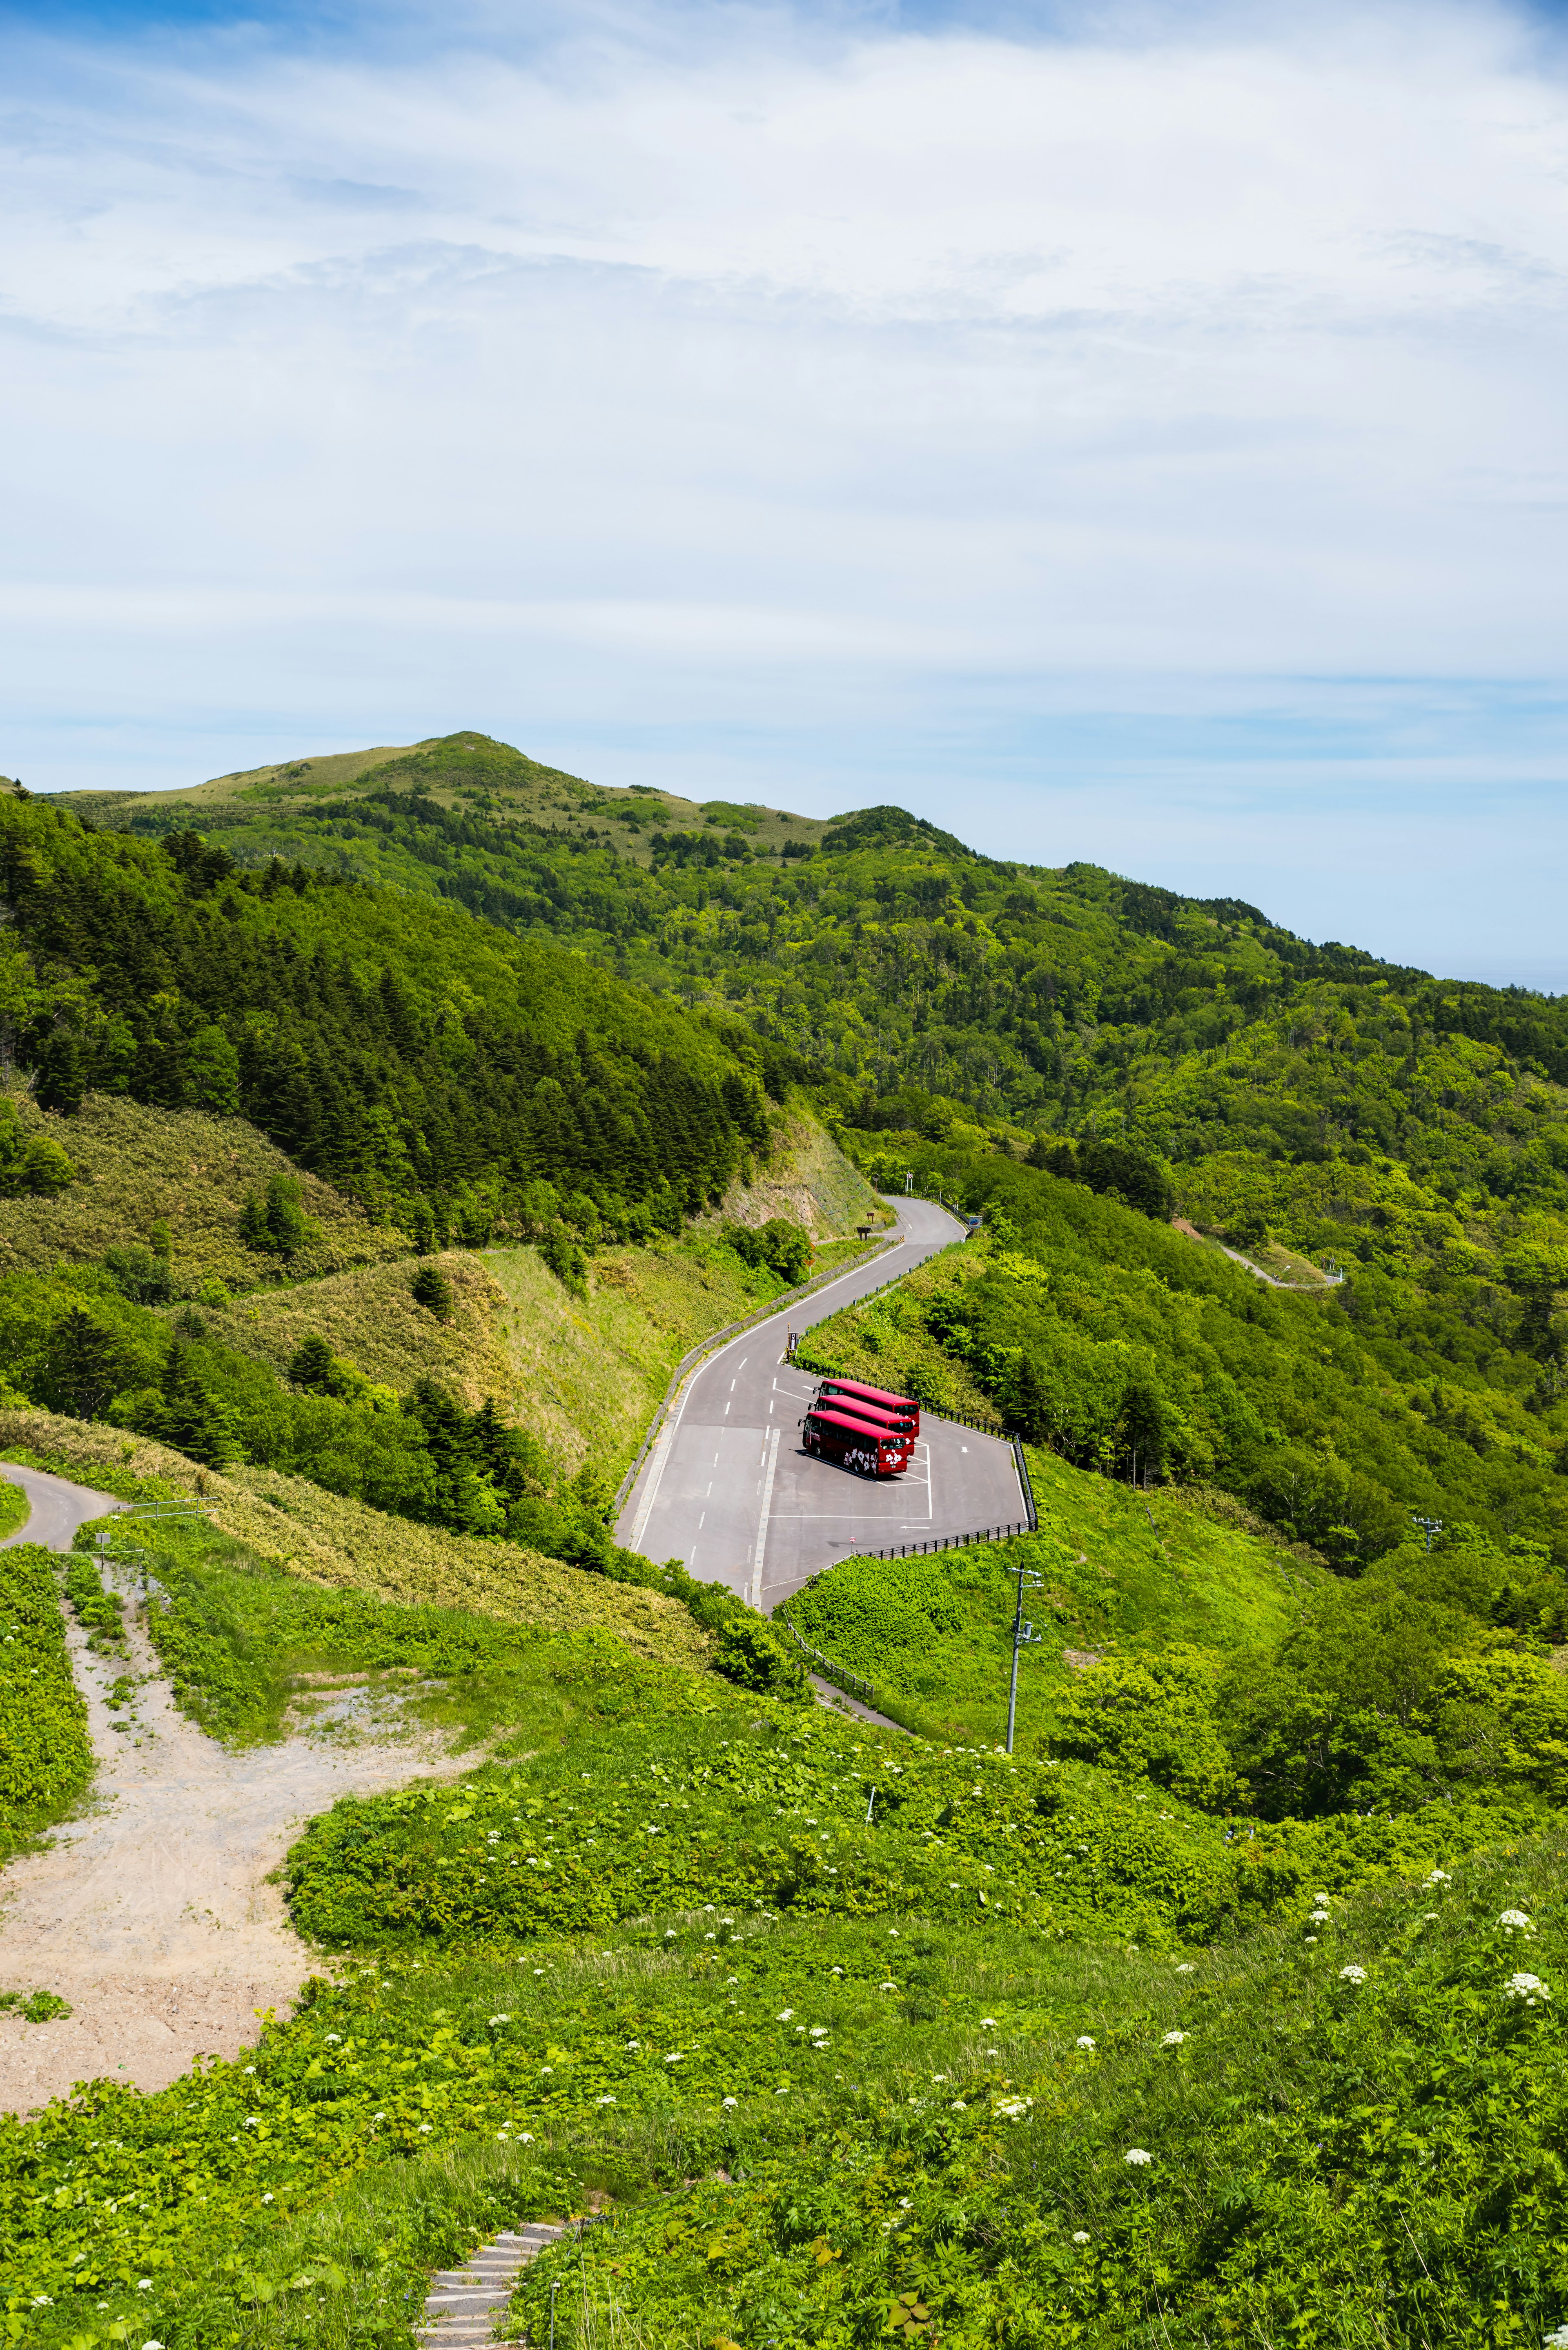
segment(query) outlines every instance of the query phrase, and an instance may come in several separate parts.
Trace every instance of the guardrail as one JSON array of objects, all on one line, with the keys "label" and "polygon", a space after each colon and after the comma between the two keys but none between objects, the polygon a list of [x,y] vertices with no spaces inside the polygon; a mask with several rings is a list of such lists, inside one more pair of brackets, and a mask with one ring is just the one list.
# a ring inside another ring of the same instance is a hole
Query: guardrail
[{"label": "guardrail", "polygon": [[1014,1453],[1015,1462],[1028,1518],[1028,1530],[1033,1533],[1038,1530],[1038,1513],[1022,1438],[1014,1433],[1010,1440]]},{"label": "guardrail", "polygon": [[875,1693],[873,1685],[866,1677],[840,1665],[805,1640],[795,1627],[785,1605],[782,1604],[776,1611],[797,1647],[812,1662],[819,1676],[862,1702],[874,1706]]},{"label": "guardrail", "polygon": [[1026,1521],[999,1526],[879,1549],[856,1549],[846,1553],[846,1556],[883,1559],[896,1559],[937,1554],[976,1544],[1012,1538],[1034,1532],[1036,1527]]}]

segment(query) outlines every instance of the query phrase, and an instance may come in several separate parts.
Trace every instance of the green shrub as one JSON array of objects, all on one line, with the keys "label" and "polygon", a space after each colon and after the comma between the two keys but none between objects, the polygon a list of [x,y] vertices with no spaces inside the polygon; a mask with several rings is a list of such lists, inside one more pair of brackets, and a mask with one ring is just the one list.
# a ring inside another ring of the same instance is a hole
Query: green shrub
[{"label": "green shrub", "polygon": [[86,1727],[86,1710],[71,1675],[56,1581],[54,1555],[37,1544],[25,1544],[0,1549],[0,1841],[11,1842],[57,1814],[82,1792],[91,1776],[93,1759]]},{"label": "green shrub", "polygon": [[88,1634],[88,1646],[99,1654],[124,1653],[124,1602],[118,1594],[104,1587],[97,1565],[81,1552],[74,1552],[67,1557],[64,1578],[66,1593],[78,1621]]},{"label": "green shrub", "polygon": [[57,1197],[76,1180],[78,1170],[55,1136],[26,1128],[13,1102],[0,1097],[0,1198]]},{"label": "green shrub", "polygon": [[429,1263],[419,1265],[412,1277],[410,1290],[415,1302],[439,1320],[443,1322],[451,1320],[453,1305],[453,1295],[451,1284],[439,1266]]},{"label": "green shrub", "polygon": [[547,1228],[539,1243],[540,1258],[568,1290],[578,1295],[586,1295],[587,1260],[584,1252],[564,1224],[556,1222]]},{"label": "green shrub", "polygon": [[809,1234],[802,1226],[784,1218],[771,1218],[758,1227],[725,1225],[723,1236],[728,1245],[747,1263],[753,1266],[766,1265],[786,1287],[796,1286],[806,1279],[814,1254]]},{"label": "green shrub", "polygon": [[1145,1658],[1106,1659],[1084,1674],[1058,1702],[1049,1744],[1055,1754],[1098,1764],[1127,1779],[1147,1778],[1189,1802],[1211,1810],[1237,1797],[1241,1785],[1212,1711],[1219,1674],[1216,1659],[1192,1649],[1178,1649]]}]

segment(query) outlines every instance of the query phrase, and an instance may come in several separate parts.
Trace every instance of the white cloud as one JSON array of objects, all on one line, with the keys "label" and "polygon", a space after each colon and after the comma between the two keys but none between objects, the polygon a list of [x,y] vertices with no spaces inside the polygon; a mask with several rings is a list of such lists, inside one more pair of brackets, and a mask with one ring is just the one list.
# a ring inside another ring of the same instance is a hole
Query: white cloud
[{"label": "white cloud", "polygon": [[[432,15],[336,49],[235,32],[111,48],[16,39],[0,173],[0,386],[12,766],[47,781],[187,780],[198,750],[214,764],[474,722],[618,781],[694,762],[726,786],[821,806],[889,795],[940,807],[962,758],[962,830],[1047,858],[1057,842],[1159,879],[1182,842],[1211,888],[1289,899],[1304,927],[1347,934],[1345,862],[1384,879],[1425,794],[1428,839],[1541,854],[1541,776],[1560,777],[1568,432],[1563,415],[1568,111],[1554,55],[1501,8],[1168,15],[1054,37],[827,23],[777,12],[621,12],[512,31]],[[1410,910],[1367,888],[1367,942],[1445,960]],[[1517,903],[1490,918],[1471,877],[1445,913],[1474,951],[1516,938]],[[1303,892],[1303,837],[1337,843]]]}]

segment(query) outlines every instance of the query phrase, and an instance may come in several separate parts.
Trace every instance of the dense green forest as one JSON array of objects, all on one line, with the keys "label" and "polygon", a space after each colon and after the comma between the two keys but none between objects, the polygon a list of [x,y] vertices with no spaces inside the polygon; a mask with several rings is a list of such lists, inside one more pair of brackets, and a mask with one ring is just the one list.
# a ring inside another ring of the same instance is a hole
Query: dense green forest
[{"label": "dense green forest", "polygon": [[[244,871],[191,830],[151,843],[88,829],[57,808],[10,799],[0,803],[0,888],[9,914],[0,988],[0,1045],[32,1078],[40,1105],[70,1114],[90,1088],[165,1107],[243,1114],[295,1159],[419,1240],[485,1237],[493,1225],[541,1227],[566,1211],[579,1230],[635,1237],[670,1229],[719,1196],[749,1153],[767,1150],[767,1049],[743,1022],[692,1020],[551,944],[518,941],[461,912],[305,867]],[[248,1238],[286,1253],[289,1231],[269,1232],[264,1216]]]},{"label": "dense green forest", "polygon": [[1241,901],[1198,900],[1079,863],[1058,869],[988,858],[897,807],[873,808],[830,823],[643,790],[599,791],[480,735],[431,742],[334,790],[303,764],[184,795],[83,797],[83,811],[151,838],[195,824],[253,873],[273,859],[393,885],[410,899],[459,902],[518,938],[562,941],[624,978],[737,1020],[816,1081],[840,1113],[867,1127],[938,1135],[958,1125],[1127,1141],[1171,1168],[1179,1207],[1200,1222],[1277,1228],[1299,1246],[1508,1284],[1568,1272],[1568,1003],[1392,966],[1356,948],[1304,941]]}]

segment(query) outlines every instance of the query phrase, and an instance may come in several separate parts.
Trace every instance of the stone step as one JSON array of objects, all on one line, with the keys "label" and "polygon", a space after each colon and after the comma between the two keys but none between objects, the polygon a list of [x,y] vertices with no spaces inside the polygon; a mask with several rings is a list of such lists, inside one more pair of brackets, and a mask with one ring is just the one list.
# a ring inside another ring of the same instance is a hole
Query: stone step
[{"label": "stone step", "polygon": [[547,2245],[567,2233],[564,2225],[525,2222],[519,2230],[501,2231],[461,2267],[436,2272],[424,2306],[425,2323],[415,2330],[425,2350],[479,2350],[493,2342],[495,2324],[507,2308],[522,2269]]}]

